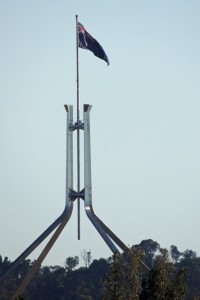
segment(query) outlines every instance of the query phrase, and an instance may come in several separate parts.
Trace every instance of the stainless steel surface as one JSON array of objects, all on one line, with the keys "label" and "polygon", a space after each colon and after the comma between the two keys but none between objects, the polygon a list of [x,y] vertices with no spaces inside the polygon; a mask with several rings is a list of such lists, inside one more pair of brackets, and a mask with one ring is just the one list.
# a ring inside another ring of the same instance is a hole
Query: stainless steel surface
[{"label": "stainless steel surface", "polygon": [[67,114],[67,122],[66,127],[67,125],[66,132],[66,194],[65,192],[66,198],[66,205],[67,205],[70,199],[69,198],[70,189],[73,190],[73,130],[71,127],[72,124],[73,126],[73,106],[71,105],[65,105],[65,107]]},{"label": "stainless steel surface", "polygon": [[114,240],[123,251],[124,245],[125,246],[116,235],[114,235],[112,231],[95,215],[92,204],[92,185],[91,162],[91,153],[90,130],[90,113],[92,106],[90,105],[84,105],[83,113],[84,115],[84,176],[85,198],[85,210],[88,217],[99,233],[113,253],[117,252],[118,250],[113,242]]}]

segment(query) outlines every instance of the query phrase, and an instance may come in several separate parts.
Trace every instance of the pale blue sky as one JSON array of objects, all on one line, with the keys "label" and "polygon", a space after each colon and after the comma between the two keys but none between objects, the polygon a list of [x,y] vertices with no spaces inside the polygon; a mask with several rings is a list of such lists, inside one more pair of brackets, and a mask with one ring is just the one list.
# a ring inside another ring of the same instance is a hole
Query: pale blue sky
[{"label": "pale blue sky", "polygon": [[[65,161],[66,141],[65,136],[66,116],[63,104],[76,104],[75,14],[79,14],[79,20],[85,27],[102,45],[110,60],[110,66],[88,51],[80,49],[80,92],[81,104],[86,103],[93,105],[91,113],[93,191],[93,204],[96,214],[129,246],[151,237],[167,249],[173,243],[181,250],[191,249],[200,254],[200,243],[198,238],[200,234],[199,218],[200,200],[200,141],[199,137],[200,123],[200,37],[200,4],[199,0],[137,1],[46,1],[12,1],[0,0],[0,38],[1,42],[0,59],[0,185],[0,231],[1,241],[0,254],[13,260],[58,217],[64,208],[65,198]],[[75,202],[72,218],[44,263],[49,264],[63,264],[66,257],[79,255],[83,249],[90,249],[94,258],[107,257],[112,254],[87,218],[82,205],[81,216],[81,241],[77,241],[76,208]],[[42,246],[29,257],[36,258]]]}]

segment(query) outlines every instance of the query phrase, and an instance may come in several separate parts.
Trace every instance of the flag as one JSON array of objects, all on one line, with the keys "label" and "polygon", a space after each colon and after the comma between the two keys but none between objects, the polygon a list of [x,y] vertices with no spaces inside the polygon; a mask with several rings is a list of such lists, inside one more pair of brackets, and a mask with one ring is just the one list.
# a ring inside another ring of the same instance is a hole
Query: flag
[{"label": "flag", "polygon": [[82,24],[78,22],[78,39],[79,37],[78,46],[81,48],[90,50],[94,55],[107,62],[108,66],[109,64],[109,60],[105,52],[100,44],[87,32]]}]

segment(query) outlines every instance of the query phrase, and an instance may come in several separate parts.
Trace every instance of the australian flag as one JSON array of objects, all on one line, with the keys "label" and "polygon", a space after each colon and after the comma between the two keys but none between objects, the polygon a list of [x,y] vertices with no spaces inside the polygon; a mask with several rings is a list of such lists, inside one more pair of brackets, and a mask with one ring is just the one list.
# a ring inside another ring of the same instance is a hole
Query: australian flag
[{"label": "australian flag", "polygon": [[87,32],[82,24],[78,22],[78,29],[79,43],[79,47],[81,48],[90,50],[94,55],[107,62],[108,66],[109,64],[109,60],[101,45]]}]

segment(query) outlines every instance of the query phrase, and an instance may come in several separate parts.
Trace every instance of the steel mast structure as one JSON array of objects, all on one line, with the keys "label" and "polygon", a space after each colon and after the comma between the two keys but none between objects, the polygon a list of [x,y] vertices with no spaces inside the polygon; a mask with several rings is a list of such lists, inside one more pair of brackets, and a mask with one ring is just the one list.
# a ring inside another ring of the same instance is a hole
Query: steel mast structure
[{"label": "steel mast structure", "polygon": [[[76,17],[77,63],[77,115],[76,122],[73,121],[73,105],[64,105],[67,114],[66,129],[66,177],[65,206],[63,212],[28,248],[12,263],[7,271],[0,275],[0,281],[2,282],[5,277],[12,271],[18,267],[22,261],[26,259],[55,229],[55,231],[52,236],[36,260],[18,288],[10,300],[13,300],[22,294],[40,267],[42,263],[69,220],[72,213],[74,200],[77,200],[78,204],[77,206],[78,210],[78,239],[80,239],[80,200],[82,199],[84,202],[85,211],[89,219],[107,245],[113,253],[121,251],[128,253],[132,252],[104,223],[94,212],[92,204],[92,185],[91,162],[90,122],[90,113],[92,106],[88,104],[83,104],[83,123],[80,119],[79,83],[79,73],[78,50],[78,15]],[[84,187],[80,189],[80,132],[84,131]],[[74,163],[73,154],[73,135],[75,131],[77,135],[77,190],[74,189],[73,181],[74,177],[73,170],[73,161]],[[147,268],[148,268],[142,261],[141,263]]]}]

